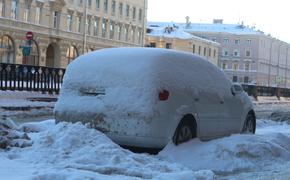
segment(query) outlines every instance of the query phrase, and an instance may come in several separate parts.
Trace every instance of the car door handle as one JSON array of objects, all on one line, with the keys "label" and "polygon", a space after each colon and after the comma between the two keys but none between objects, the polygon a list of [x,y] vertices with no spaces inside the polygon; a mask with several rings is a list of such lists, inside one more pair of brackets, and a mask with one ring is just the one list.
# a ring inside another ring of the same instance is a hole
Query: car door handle
[{"label": "car door handle", "polygon": [[224,101],[220,101],[220,104],[224,104]]},{"label": "car door handle", "polygon": [[197,102],[199,101],[199,98],[197,98],[193,99]]}]

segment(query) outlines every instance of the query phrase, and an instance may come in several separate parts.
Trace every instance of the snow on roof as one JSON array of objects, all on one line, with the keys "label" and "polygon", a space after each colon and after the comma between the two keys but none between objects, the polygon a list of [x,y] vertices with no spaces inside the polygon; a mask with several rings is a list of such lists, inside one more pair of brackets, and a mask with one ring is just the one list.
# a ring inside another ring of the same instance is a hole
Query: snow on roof
[{"label": "snow on roof", "polygon": [[206,42],[209,43],[215,44],[219,46],[220,44],[216,42],[206,39],[198,37],[184,31],[185,30],[180,29],[176,26],[174,24],[160,27],[162,26],[157,26],[151,25],[153,26],[148,26],[147,29],[150,29],[148,33],[147,31],[147,35],[161,37],[171,38],[186,39],[193,39]]},{"label": "snow on roof", "polygon": [[157,27],[155,26],[164,27],[174,24],[174,25],[187,32],[214,32],[218,33],[218,32],[234,34],[241,35],[251,35],[255,34],[258,35],[265,34],[261,31],[255,30],[256,29],[240,24],[224,24],[216,23],[212,24],[198,23],[192,23],[188,25],[185,23],[180,23],[156,22],[150,22],[147,24],[151,27],[152,26]]}]

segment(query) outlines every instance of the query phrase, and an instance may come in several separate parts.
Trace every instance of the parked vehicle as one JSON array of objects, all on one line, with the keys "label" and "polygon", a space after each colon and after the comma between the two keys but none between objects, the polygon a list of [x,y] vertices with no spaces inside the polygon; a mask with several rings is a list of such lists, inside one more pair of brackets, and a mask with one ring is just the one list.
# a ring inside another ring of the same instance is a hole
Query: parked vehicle
[{"label": "parked vehicle", "polygon": [[152,148],[162,148],[171,140],[177,145],[196,137],[205,140],[242,132],[255,133],[256,119],[252,104],[247,95],[239,84],[232,84],[221,70],[207,60],[195,55],[178,51],[154,48],[112,48],[95,51],[79,57],[68,66],[59,98],[54,110],[56,121],[81,122],[86,123],[104,133],[114,141],[122,145]]}]

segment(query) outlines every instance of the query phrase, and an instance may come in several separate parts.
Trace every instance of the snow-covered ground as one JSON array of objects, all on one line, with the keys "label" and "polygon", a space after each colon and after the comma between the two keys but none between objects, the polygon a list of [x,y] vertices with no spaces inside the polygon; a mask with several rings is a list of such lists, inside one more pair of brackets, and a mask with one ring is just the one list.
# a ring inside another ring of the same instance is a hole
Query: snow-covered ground
[{"label": "snow-covered ground", "polygon": [[[79,124],[60,123],[56,125],[54,119],[38,122],[21,123],[18,127],[18,131],[27,133],[31,145],[24,148],[12,147],[6,150],[0,149],[0,179],[290,179],[290,124],[286,122],[274,121],[259,118],[257,122],[257,133],[254,135],[245,135],[237,134],[227,137],[204,142],[195,139],[187,143],[176,146],[170,143],[157,155],[141,154],[133,153],[120,147],[114,143],[102,133],[96,130],[87,128],[83,125]],[[270,113],[279,105],[267,104],[261,105],[257,104],[255,110]],[[281,105],[276,109],[286,112],[289,107],[288,103]],[[8,97],[5,106],[10,106]],[[10,104],[14,104],[12,99]]]}]

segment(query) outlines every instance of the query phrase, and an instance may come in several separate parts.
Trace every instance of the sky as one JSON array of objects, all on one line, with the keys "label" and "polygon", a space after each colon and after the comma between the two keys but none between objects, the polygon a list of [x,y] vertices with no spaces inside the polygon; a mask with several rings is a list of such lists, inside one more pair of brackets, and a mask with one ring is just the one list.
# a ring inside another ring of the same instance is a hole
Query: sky
[{"label": "sky", "polygon": [[286,42],[290,43],[290,21],[289,17],[290,7],[290,0],[148,0],[148,6],[147,17],[148,21],[177,22],[186,22],[185,17],[189,15],[191,23],[212,23],[213,19],[223,19],[224,24],[234,24],[243,22],[244,25],[255,26],[257,30],[263,31],[267,34],[270,34],[274,37]]}]

